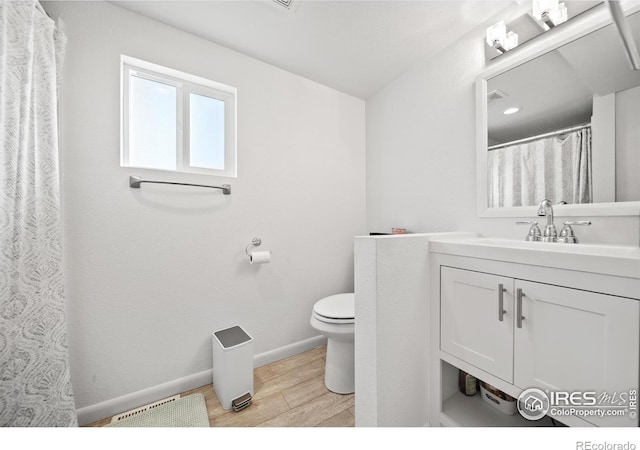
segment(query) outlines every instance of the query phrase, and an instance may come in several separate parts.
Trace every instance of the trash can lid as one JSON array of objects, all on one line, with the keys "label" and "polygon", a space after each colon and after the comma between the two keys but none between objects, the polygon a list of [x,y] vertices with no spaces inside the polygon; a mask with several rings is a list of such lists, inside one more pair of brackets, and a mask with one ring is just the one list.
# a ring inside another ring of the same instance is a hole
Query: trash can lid
[{"label": "trash can lid", "polygon": [[218,341],[219,341],[223,348],[228,348],[233,347],[252,340],[251,336],[250,336],[239,326],[235,326],[230,328],[229,328],[215,332],[214,334]]}]

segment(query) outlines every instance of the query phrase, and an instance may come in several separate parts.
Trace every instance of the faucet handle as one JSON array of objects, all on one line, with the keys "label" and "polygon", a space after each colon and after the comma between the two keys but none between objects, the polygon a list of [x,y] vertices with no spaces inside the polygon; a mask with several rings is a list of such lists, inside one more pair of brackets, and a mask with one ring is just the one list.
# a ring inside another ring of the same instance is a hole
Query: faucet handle
[{"label": "faucet handle", "polygon": [[541,241],[541,232],[537,221],[517,221],[516,224],[519,225],[530,225],[529,231],[525,239],[527,241]]},{"label": "faucet handle", "polygon": [[570,226],[574,225],[587,226],[592,224],[592,222],[590,221],[566,221],[562,224],[565,226]]},{"label": "faucet handle", "polygon": [[573,231],[571,227],[572,225],[585,226],[591,225],[591,221],[567,221],[562,224],[564,225],[558,238],[557,242],[562,243],[574,243],[574,244],[579,242]]}]

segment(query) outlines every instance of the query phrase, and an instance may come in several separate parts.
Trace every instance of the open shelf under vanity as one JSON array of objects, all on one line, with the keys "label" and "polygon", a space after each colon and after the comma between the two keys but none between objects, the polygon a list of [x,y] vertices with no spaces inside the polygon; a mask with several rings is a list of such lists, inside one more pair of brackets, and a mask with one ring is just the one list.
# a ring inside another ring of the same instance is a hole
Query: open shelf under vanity
[{"label": "open shelf under vanity", "polygon": [[565,426],[564,424],[547,416],[539,420],[533,421],[528,420],[518,413],[511,415],[503,413],[483,400],[480,391],[474,396],[466,396],[457,389],[458,368],[441,359],[442,375],[442,399],[439,417],[440,426],[451,427],[544,427]]}]

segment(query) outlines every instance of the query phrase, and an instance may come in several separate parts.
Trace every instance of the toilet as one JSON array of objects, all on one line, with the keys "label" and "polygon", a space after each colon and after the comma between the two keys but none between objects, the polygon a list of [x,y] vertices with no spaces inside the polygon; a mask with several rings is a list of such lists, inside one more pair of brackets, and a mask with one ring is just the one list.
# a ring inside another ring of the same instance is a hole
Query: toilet
[{"label": "toilet", "polygon": [[355,303],[353,293],[344,293],[323,298],[315,303],[310,321],[312,327],[328,338],[327,345],[325,375],[324,381],[327,388],[334,393],[343,394],[352,394],[355,390],[354,363],[354,337]]}]

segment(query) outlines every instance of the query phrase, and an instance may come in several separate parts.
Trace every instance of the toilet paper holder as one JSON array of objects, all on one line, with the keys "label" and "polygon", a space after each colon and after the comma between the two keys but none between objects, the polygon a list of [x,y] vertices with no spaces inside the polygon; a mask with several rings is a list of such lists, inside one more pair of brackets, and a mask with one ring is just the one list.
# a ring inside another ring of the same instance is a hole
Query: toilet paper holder
[{"label": "toilet paper holder", "polygon": [[246,247],[245,250],[245,254],[246,252],[247,256],[251,257],[251,255],[249,252],[249,248],[253,246],[255,246],[256,247],[261,245],[261,239],[258,237],[254,237],[251,241]]}]

